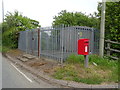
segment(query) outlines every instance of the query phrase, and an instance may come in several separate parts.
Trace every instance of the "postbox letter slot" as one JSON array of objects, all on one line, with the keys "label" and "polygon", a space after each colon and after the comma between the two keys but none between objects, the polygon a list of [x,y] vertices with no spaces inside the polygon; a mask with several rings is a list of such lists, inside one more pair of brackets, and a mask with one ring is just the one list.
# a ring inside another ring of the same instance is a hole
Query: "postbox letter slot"
[{"label": "postbox letter slot", "polygon": [[87,41],[85,41],[85,43],[90,43]]}]

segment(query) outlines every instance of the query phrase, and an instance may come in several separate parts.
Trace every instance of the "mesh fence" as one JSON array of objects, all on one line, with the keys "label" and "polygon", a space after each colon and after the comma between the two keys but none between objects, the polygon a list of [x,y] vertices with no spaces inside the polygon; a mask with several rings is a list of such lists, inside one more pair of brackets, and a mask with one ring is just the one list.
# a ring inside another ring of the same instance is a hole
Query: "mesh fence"
[{"label": "mesh fence", "polygon": [[26,52],[27,53],[38,56],[42,56],[53,59],[57,60],[61,62],[62,62],[70,55],[74,53],[75,54],[77,54],[77,43],[79,39],[87,38],[90,39],[90,46],[89,50],[91,54],[98,54],[99,46],[99,34],[98,30],[96,30],[92,28],[88,27],[76,26],[56,26],[58,27],[54,27],[40,28],[40,31],[37,29],[22,31],[20,32],[18,48],[21,50]]}]

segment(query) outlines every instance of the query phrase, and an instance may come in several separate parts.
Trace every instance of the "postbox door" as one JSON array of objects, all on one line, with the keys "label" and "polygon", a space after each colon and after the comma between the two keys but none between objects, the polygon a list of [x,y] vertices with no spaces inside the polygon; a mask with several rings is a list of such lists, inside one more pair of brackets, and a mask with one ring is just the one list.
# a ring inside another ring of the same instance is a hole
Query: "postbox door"
[{"label": "postbox door", "polygon": [[84,55],[88,55],[89,53],[89,39],[81,39],[79,40],[78,41],[78,54]]}]

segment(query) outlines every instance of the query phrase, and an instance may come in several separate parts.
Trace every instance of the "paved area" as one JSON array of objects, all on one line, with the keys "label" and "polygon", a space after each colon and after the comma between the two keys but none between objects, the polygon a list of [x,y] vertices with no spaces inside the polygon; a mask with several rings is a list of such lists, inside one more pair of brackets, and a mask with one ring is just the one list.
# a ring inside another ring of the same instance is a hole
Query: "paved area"
[{"label": "paved area", "polygon": [[2,89],[2,54],[0,52],[0,90]]}]

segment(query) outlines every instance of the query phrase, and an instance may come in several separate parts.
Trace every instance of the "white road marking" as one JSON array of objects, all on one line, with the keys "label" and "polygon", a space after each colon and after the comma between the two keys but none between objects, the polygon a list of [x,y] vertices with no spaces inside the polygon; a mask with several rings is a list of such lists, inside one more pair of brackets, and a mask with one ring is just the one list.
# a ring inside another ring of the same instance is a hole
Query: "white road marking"
[{"label": "white road marking", "polygon": [[32,82],[32,80],[30,79],[23,73],[14,65],[11,63],[12,66],[21,74],[29,81]]}]

